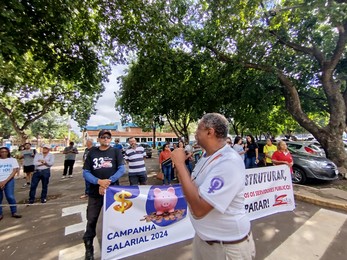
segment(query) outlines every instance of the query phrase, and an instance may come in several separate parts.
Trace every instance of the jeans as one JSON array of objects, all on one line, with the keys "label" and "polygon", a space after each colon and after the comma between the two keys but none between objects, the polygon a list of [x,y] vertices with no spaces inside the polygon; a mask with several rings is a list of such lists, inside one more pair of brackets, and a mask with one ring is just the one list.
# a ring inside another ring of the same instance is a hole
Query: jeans
[{"label": "jeans", "polygon": [[66,176],[67,174],[68,171],[70,176],[71,174],[72,176],[73,171],[73,167],[75,162],[75,160],[65,160],[64,162],[64,166],[63,175]]},{"label": "jeans", "polygon": [[257,157],[248,157],[248,155],[245,159],[245,168],[247,169],[252,168],[256,168],[257,166],[256,162],[255,164],[256,158]]},{"label": "jeans", "polygon": [[147,176],[146,173],[142,173],[138,174],[133,174],[129,175],[129,178],[130,186],[142,185],[146,185],[147,180]]},{"label": "jeans", "polygon": [[35,199],[36,190],[39,183],[41,180],[42,184],[41,201],[41,202],[45,201],[47,197],[48,187],[50,175],[50,169],[47,169],[43,170],[36,170],[33,175],[32,178],[29,196],[29,203],[34,203]]},{"label": "jeans", "polygon": [[90,196],[88,197],[87,216],[87,221],[86,230],[84,234],[83,239],[85,241],[91,240],[92,242],[96,234],[96,228],[98,220],[103,204],[103,196],[99,196],[95,198]]},{"label": "jeans", "polygon": [[167,182],[169,185],[171,181],[171,174],[172,168],[172,164],[170,164],[172,163],[168,164],[164,166],[162,166],[162,170],[164,177],[163,184],[165,184]]},{"label": "jeans", "polygon": [[195,164],[199,161],[200,157],[200,153],[199,155],[198,153],[194,155]]},{"label": "jeans", "polygon": [[89,195],[90,185],[90,184],[86,179],[85,181],[85,195]]},{"label": "jeans", "polygon": [[[0,189],[0,205],[2,204],[3,198],[3,193],[5,193],[5,196],[8,202],[11,206],[10,205],[11,214],[13,214],[17,212],[16,199],[15,201],[14,190],[15,182],[13,177],[5,186],[3,190]],[[0,215],[3,215],[2,208],[2,206],[0,206]]]},{"label": "jeans", "polygon": [[186,160],[186,166],[190,174],[192,173],[192,162],[190,160]]}]

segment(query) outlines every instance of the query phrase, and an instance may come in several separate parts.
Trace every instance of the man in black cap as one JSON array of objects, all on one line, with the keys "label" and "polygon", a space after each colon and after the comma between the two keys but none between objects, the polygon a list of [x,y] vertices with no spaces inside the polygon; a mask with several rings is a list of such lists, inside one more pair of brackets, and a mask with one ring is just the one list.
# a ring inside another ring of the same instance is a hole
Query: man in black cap
[{"label": "man in black cap", "polygon": [[86,250],[85,257],[86,260],[94,260],[94,255],[93,240],[96,235],[96,227],[98,219],[103,203],[103,195],[105,194],[105,190],[111,185],[119,185],[118,179],[125,173],[125,169],[123,157],[121,151],[110,146],[111,138],[111,132],[108,130],[101,130],[98,135],[98,139],[100,146],[91,150],[88,154],[83,167],[83,176],[90,184],[90,188],[88,200],[87,215],[87,222],[86,231],[84,234],[83,238]]}]

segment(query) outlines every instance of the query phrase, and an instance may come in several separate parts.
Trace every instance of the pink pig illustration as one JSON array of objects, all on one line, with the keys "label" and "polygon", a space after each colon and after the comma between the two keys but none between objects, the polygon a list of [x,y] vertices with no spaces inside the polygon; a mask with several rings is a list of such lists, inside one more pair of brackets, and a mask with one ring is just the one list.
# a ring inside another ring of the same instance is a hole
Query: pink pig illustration
[{"label": "pink pig illustration", "polygon": [[166,191],[160,190],[162,189],[156,188],[154,190],[154,206],[156,210],[156,215],[161,215],[165,212],[171,213],[174,212],[178,199],[175,193],[175,189],[173,187],[169,187]]}]

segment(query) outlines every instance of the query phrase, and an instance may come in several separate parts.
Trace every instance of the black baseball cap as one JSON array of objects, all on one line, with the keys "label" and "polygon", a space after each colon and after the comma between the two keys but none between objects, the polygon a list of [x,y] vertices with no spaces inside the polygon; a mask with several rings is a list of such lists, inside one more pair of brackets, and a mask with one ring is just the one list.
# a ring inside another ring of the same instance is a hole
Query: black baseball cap
[{"label": "black baseball cap", "polygon": [[109,130],[104,129],[100,131],[98,135],[99,138],[103,136],[105,134],[107,134],[111,136],[113,135],[111,134],[110,130]]}]

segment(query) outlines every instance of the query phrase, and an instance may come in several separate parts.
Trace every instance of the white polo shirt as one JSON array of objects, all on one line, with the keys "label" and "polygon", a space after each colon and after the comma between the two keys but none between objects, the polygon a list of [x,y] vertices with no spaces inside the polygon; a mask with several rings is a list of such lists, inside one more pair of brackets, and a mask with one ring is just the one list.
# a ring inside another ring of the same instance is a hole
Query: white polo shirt
[{"label": "white polo shirt", "polygon": [[250,221],[246,214],[244,199],[245,175],[245,165],[239,154],[228,145],[226,145],[209,157],[202,156],[195,168],[192,174],[192,179],[198,187],[199,193],[202,198],[215,208],[201,219],[196,219],[191,215],[191,221],[195,229],[197,234],[201,239],[206,240],[234,241],[245,237],[250,230]]}]

